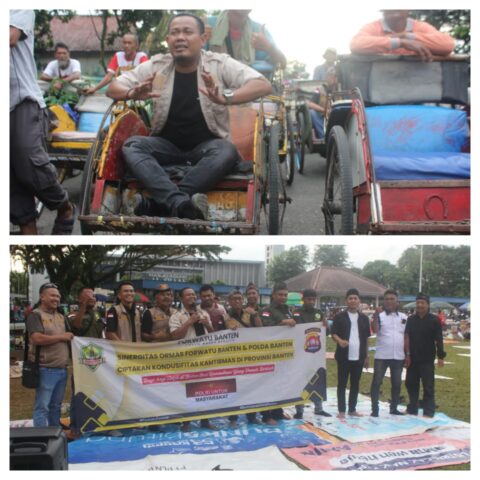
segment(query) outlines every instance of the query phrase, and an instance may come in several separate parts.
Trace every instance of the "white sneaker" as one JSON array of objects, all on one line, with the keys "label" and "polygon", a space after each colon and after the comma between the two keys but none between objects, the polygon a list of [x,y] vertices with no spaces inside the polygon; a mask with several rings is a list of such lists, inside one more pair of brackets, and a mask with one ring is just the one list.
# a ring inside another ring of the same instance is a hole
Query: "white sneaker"
[{"label": "white sneaker", "polygon": [[208,218],[208,197],[206,194],[200,193],[196,193],[191,197],[191,201],[195,208],[200,211],[202,215],[205,220]]}]

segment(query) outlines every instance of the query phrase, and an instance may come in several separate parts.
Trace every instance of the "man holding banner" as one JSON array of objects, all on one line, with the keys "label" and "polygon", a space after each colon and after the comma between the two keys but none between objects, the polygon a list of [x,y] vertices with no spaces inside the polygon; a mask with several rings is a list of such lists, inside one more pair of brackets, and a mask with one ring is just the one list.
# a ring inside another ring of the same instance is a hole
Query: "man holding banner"
[{"label": "man holding banner", "polygon": [[153,342],[161,342],[171,340],[171,336],[169,328],[169,318],[177,311],[172,308],[173,296],[172,291],[168,284],[162,284],[157,287],[155,297],[155,305],[151,308],[145,311],[143,315],[141,324],[142,336],[142,341]]},{"label": "man holding banner", "polygon": [[[228,295],[228,300],[230,307],[227,312],[227,315],[225,323],[227,329],[235,330],[239,328],[261,327],[262,325],[261,321],[257,313],[252,314],[247,308],[243,308],[243,296],[240,290],[234,290]],[[259,424],[260,422],[256,418],[256,412],[246,413],[248,423],[253,424]],[[238,415],[231,415],[229,418],[231,428],[236,428],[237,426]]]},{"label": "man holding banner", "polygon": [[[312,289],[307,289],[303,291],[303,306],[294,312],[293,317],[297,324],[317,322],[322,322],[324,327],[326,328],[326,322],[320,310],[315,307],[317,296],[317,292]],[[318,395],[313,395],[311,399],[315,405],[314,414],[326,417],[332,417],[329,413],[323,410],[323,405],[322,398]],[[298,419],[303,419],[304,405],[296,405],[296,413],[294,417]]]},{"label": "man holding banner", "polygon": [[[214,331],[209,315],[205,310],[196,305],[197,296],[194,290],[188,287],[180,290],[180,298],[183,307],[170,317],[169,324],[172,340],[186,339],[190,339],[210,333]],[[201,427],[213,430],[218,429],[207,419],[201,419]],[[184,433],[190,431],[190,422],[184,422],[181,429]]]},{"label": "man holding banner", "polygon": [[[288,290],[287,285],[283,282],[279,282],[274,285],[271,298],[271,304],[263,309],[260,316],[263,326],[287,326],[294,327],[296,323],[287,303],[288,297]],[[263,422],[270,425],[277,425],[277,420],[290,419],[283,412],[281,408],[262,412]]]},{"label": "man holding banner", "polygon": [[332,338],[337,344],[335,355],[335,360],[337,361],[338,377],[337,393],[338,409],[339,413],[337,418],[344,418],[346,410],[346,388],[349,376],[350,378],[350,388],[348,404],[348,414],[354,416],[362,416],[356,411],[356,407],[358,396],[360,379],[363,367],[368,368],[368,338],[370,335],[370,327],[368,317],[359,311],[360,301],[359,293],[357,289],[352,288],[347,291],[346,296],[347,309],[335,316],[331,330]]},{"label": "man holding banner", "polygon": [[141,318],[140,313],[136,308],[134,301],[135,297],[134,285],[128,281],[123,281],[118,285],[117,296],[118,304],[111,307],[107,313],[107,318],[106,337],[108,340],[129,342],[141,342]]}]

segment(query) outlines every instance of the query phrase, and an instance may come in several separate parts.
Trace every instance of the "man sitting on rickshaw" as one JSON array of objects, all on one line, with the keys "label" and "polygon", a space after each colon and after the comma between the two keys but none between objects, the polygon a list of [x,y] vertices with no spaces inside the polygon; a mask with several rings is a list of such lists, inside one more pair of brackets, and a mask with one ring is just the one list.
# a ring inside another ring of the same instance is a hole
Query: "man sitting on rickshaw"
[{"label": "man sitting on rickshaw", "polygon": [[[151,195],[151,199],[138,195],[133,210],[135,214],[144,215],[171,216],[192,219],[207,219],[208,199],[204,193],[210,190],[233,170],[239,158],[236,148],[230,141],[228,106],[249,102],[271,92],[271,84],[259,73],[224,54],[207,52],[202,49],[206,40],[203,21],[194,15],[187,13],[180,13],[171,19],[168,27],[167,42],[170,54],[155,55],[152,59],[125,73],[110,84],[107,95],[116,100],[143,100],[154,98],[153,128],[150,137],[134,136],[127,140],[122,149],[129,171]],[[169,170],[189,167],[182,179],[176,184],[170,179]]]},{"label": "man sitting on rickshaw", "polygon": [[455,47],[455,41],[449,34],[440,32],[434,27],[426,22],[415,20],[409,17],[409,10],[383,10],[383,19],[365,25],[351,40],[350,47],[353,54],[377,54],[418,55],[423,61],[431,61],[433,55],[444,56],[449,55]]},{"label": "man sitting on rickshaw", "polygon": [[148,57],[146,53],[138,50],[138,39],[136,35],[131,33],[126,33],[122,38],[122,42],[123,50],[115,53],[107,67],[107,72],[103,79],[95,86],[87,89],[85,93],[88,94],[93,94],[112,81],[114,77],[120,74],[121,72],[132,69],[142,63],[148,61]]},{"label": "man sitting on rickshaw", "polygon": [[251,10],[226,10],[215,16],[208,17],[206,26],[208,39],[207,49],[216,52],[227,53],[233,58],[252,67],[262,73],[268,76],[275,70],[276,64],[285,69],[286,63],[286,57],[276,46],[273,38],[263,25],[250,19],[249,14]]},{"label": "man sitting on rickshaw", "polygon": [[321,85],[317,92],[314,93],[310,101],[307,101],[307,106],[309,110],[312,123],[317,139],[323,139],[325,136],[325,130],[324,123],[326,110],[327,96],[334,91],[337,81],[336,72],[335,67],[331,67],[327,70],[326,77],[326,83]]}]

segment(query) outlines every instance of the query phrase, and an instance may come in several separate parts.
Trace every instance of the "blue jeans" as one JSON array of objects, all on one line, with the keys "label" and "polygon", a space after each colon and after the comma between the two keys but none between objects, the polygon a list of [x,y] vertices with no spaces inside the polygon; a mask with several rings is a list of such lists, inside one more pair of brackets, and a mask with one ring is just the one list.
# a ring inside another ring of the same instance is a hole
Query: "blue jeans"
[{"label": "blue jeans", "polygon": [[313,127],[315,131],[315,134],[318,139],[322,139],[325,137],[324,122],[324,116],[319,112],[315,110],[311,109],[310,110],[310,114],[312,122]]},{"label": "blue jeans", "polygon": [[64,397],[68,375],[66,368],[52,368],[40,367],[40,378],[39,385],[36,390],[36,394],[33,415],[33,422],[35,427],[52,426],[58,426],[60,423],[61,405]]},{"label": "blue jeans", "polygon": [[391,395],[390,412],[397,410],[399,402],[401,385],[401,378],[404,361],[391,359],[390,360],[382,359],[374,359],[374,373],[371,386],[371,394],[372,412],[378,413],[379,407],[379,393],[387,368],[390,368],[391,386]]}]

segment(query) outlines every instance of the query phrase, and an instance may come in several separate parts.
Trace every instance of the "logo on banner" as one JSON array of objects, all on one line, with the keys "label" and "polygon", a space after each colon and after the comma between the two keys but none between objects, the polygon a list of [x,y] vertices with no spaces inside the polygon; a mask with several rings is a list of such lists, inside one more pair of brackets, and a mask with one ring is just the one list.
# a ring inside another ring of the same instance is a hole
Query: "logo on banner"
[{"label": "logo on banner", "polygon": [[92,372],[96,370],[100,365],[106,362],[105,357],[103,357],[103,349],[98,346],[93,344],[89,344],[89,345],[81,348],[80,353],[80,358],[79,363],[89,368]]},{"label": "logo on banner", "polygon": [[321,340],[320,336],[321,330],[320,328],[312,328],[305,331],[305,338],[304,349],[306,352],[313,353],[320,351],[321,347]]}]

